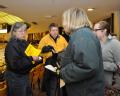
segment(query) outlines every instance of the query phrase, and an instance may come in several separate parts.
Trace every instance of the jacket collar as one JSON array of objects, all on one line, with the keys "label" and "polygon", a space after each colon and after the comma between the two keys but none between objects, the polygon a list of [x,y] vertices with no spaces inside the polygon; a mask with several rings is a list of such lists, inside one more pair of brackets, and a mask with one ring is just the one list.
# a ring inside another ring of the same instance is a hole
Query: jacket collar
[{"label": "jacket collar", "polygon": [[57,39],[61,36],[57,35],[56,38],[53,38],[51,34],[49,34],[49,35],[56,43]]}]

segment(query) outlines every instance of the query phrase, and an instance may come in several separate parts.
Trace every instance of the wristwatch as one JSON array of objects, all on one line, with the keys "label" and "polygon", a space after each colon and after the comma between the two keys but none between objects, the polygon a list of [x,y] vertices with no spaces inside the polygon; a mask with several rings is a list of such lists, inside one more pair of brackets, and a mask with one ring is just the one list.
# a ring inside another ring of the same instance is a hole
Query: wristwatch
[{"label": "wristwatch", "polygon": [[42,60],[42,57],[38,57],[38,60]]}]

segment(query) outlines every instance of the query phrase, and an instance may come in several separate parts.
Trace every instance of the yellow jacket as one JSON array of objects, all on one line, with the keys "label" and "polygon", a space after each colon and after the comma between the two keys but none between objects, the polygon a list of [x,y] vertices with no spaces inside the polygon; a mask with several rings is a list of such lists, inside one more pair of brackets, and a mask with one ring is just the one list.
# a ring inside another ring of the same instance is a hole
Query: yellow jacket
[{"label": "yellow jacket", "polygon": [[[65,40],[63,36],[59,35],[55,43],[55,41],[54,41],[52,37],[48,34],[47,35],[43,37],[39,43],[38,48],[38,49],[42,50],[43,47],[49,45],[53,46],[56,52],[59,52],[65,49],[67,46],[68,45],[66,40]],[[50,52],[42,54],[41,55],[46,58],[47,58],[51,56],[53,54]]]}]

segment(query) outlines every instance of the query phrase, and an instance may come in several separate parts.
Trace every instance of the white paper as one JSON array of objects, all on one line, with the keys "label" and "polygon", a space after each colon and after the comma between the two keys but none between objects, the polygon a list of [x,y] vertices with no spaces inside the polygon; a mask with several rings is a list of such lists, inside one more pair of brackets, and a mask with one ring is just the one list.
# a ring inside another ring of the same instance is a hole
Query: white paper
[{"label": "white paper", "polygon": [[45,68],[51,71],[56,72],[56,69],[58,68],[51,66],[53,65],[46,65]]}]

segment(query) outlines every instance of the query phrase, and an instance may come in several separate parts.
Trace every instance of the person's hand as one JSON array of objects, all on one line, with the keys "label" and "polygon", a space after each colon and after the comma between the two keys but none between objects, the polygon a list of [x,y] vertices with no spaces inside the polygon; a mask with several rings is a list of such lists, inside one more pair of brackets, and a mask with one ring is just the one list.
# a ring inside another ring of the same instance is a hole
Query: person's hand
[{"label": "person's hand", "polygon": [[41,53],[52,52],[50,51],[54,50],[53,46],[49,45],[48,46],[44,46],[42,49]]},{"label": "person's hand", "polygon": [[59,75],[60,71],[61,70],[57,67],[53,67],[55,68],[55,74]]},{"label": "person's hand", "polygon": [[58,69],[56,69],[56,74],[59,75],[60,74],[60,70]]},{"label": "person's hand", "polygon": [[38,56],[40,57],[36,56],[32,56],[33,60],[33,61],[41,63],[43,62],[43,57]]},{"label": "person's hand", "polygon": [[35,62],[39,60],[39,57],[37,56],[32,56],[33,60],[34,62],[35,60]]}]

